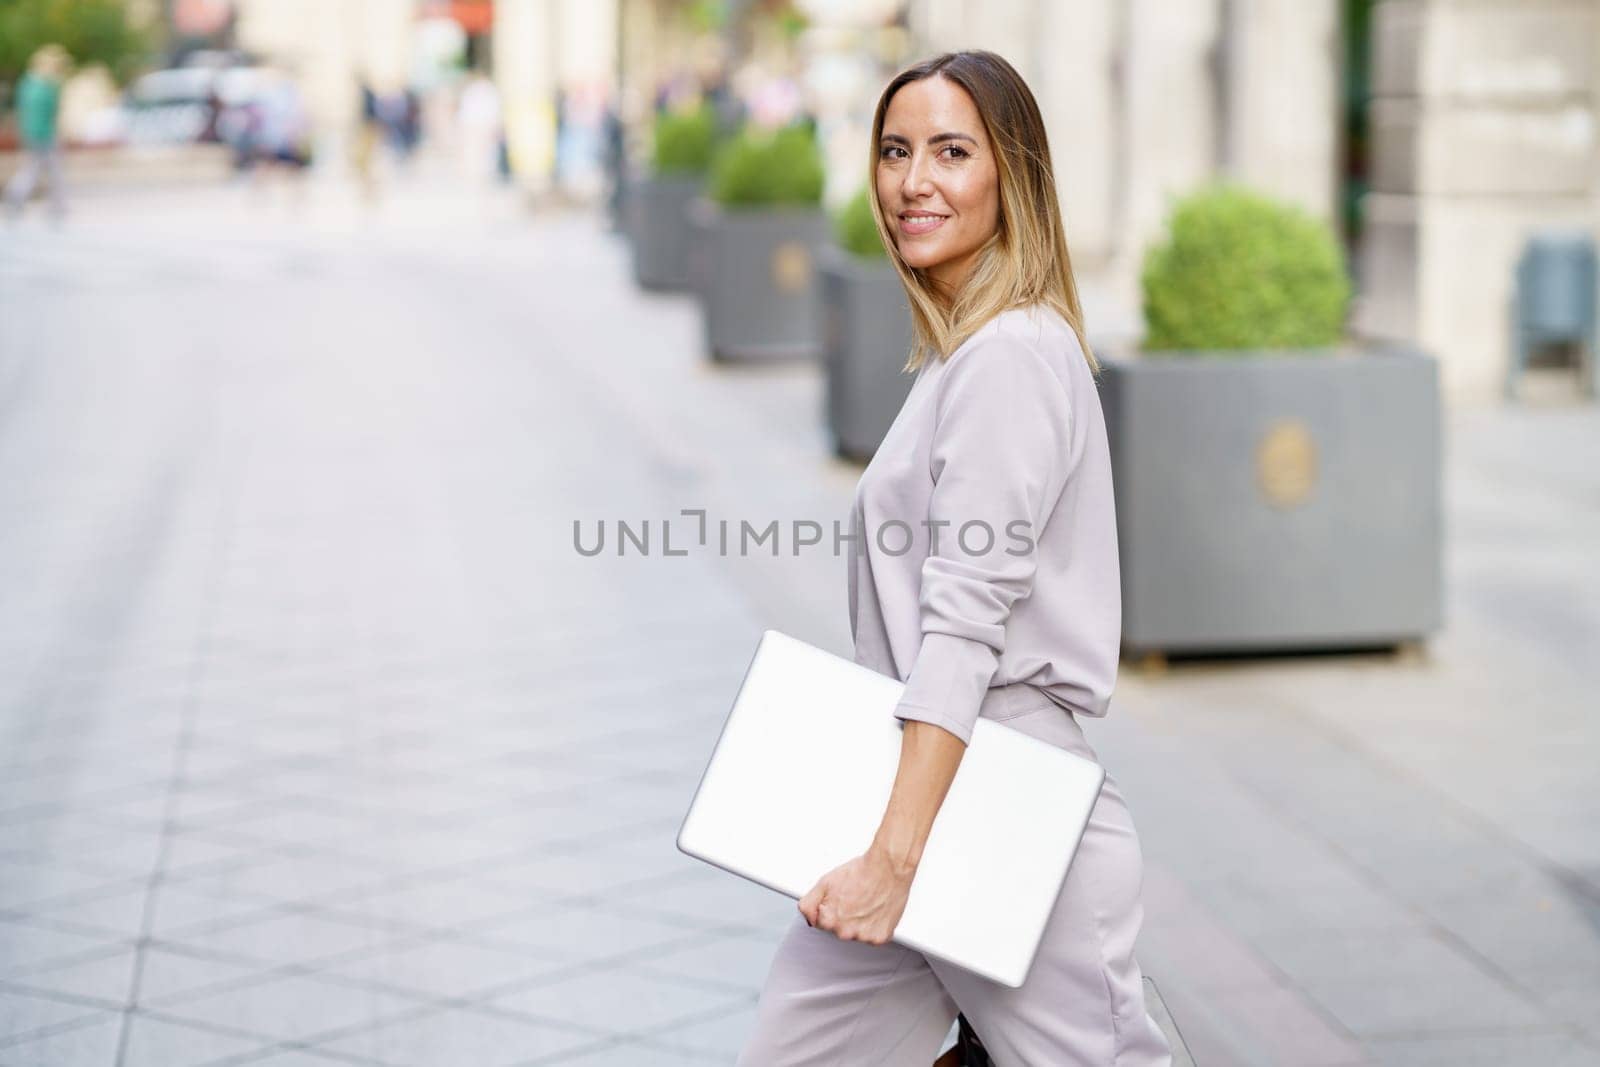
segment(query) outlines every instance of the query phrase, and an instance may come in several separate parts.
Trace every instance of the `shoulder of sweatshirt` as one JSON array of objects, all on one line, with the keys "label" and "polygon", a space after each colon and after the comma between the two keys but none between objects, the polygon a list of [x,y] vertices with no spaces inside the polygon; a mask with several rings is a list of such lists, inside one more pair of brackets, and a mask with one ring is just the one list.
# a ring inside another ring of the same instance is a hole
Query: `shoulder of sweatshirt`
[{"label": "shoulder of sweatshirt", "polygon": [[1087,372],[1087,365],[1075,332],[1060,314],[1047,306],[1035,305],[1005,310],[992,318],[963,343],[952,356],[951,378],[978,373],[984,362],[996,359],[1038,360],[1051,370],[1069,397],[1074,392],[1075,370],[1071,365],[1074,360]]}]

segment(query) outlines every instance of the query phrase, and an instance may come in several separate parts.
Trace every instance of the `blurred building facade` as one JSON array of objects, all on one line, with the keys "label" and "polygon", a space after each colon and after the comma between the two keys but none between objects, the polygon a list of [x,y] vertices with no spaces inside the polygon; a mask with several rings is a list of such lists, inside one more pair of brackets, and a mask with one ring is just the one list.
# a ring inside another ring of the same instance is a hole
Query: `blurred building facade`
[{"label": "blurred building facade", "polygon": [[504,103],[507,148],[513,173],[526,187],[540,192],[551,184],[558,157],[558,94],[592,110],[611,93],[617,71],[616,3],[590,0],[233,0],[233,38],[239,47],[288,69],[297,78],[319,132],[336,138],[349,133],[360,116],[358,87],[364,79],[381,91],[396,91],[425,81],[424,55],[429,23],[454,21],[467,38],[466,63],[491,75]]},{"label": "blurred building facade", "polygon": [[1512,272],[1529,234],[1551,228],[1595,233],[1600,212],[1596,136],[1597,52],[1600,48],[1600,5],[1592,1],[1500,0],[1490,3],[1390,1],[1377,7],[1373,25],[1372,165],[1363,244],[1364,292],[1359,326],[1376,334],[1417,338],[1444,360],[1445,382],[1457,391],[1483,395],[1498,389],[1510,358]]},{"label": "blurred building facade", "polygon": [[[430,18],[457,18],[473,35],[472,63],[490,72],[500,92],[511,169],[530,190],[558,182],[565,128],[594,129],[605,107],[618,107],[639,145],[667,85],[739,86],[758,70],[801,85],[830,159],[828,200],[836,204],[861,184],[870,106],[888,72],[923,55],[963,46],[993,48],[1014,62],[1037,92],[1047,120],[1076,264],[1085,281],[1126,314],[1127,323],[1101,323],[1100,337],[1116,342],[1135,339],[1143,251],[1159,236],[1172,199],[1215,177],[1228,177],[1300,205],[1344,234],[1358,282],[1352,327],[1361,336],[1416,342],[1440,358],[1445,388],[1457,397],[1498,395],[1510,357],[1510,306],[1515,262],[1530,234],[1547,227],[1600,229],[1600,171],[1596,135],[1600,0],[872,0],[232,0],[236,43],[290,67],[322,127],[347,130],[356,120],[358,79],[399,87],[415,77],[418,28]],[[799,33],[763,35],[750,27],[782,23],[788,13],[801,17]]]},{"label": "blurred building facade", "polygon": [[[1546,226],[1597,232],[1596,58],[1600,48],[1600,4],[1592,0],[1161,0],[910,0],[909,23],[926,50],[988,46],[1012,59],[1037,90],[1049,127],[1075,259],[1104,276],[1122,299],[1137,302],[1139,258],[1161,228],[1168,201],[1212,176],[1226,176],[1293,202],[1343,228],[1354,258],[1359,292],[1351,326],[1361,335],[1415,341],[1440,358],[1444,387],[1455,397],[1485,398],[1499,394],[1509,360],[1513,269],[1527,236]],[[1341,107],[1354,77],[1362,84],[1355,131]],[[1348,195],[1360,201],[1357,233],[1339,207]],[[1350,56],[1370,54],[1370,70],[1351,69]],[[1371,35],[1351,49],[1350,32]]]}]

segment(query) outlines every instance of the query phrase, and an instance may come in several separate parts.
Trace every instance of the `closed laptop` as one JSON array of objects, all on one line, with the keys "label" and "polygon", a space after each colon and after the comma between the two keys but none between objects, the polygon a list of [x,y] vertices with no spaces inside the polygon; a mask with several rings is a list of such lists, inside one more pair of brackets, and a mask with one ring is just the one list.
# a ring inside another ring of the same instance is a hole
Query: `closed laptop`
[{"label": "closed laptop", "polygon": [[[799,900],[824,873],[868,849],[885,810],[899,763],[902,723],[894,717],[903,683],[774,630],[763,634],[677,838],[681,851]],[[1099,764],[991,720],[980,718],[927,842],[893,941],[1013,988],[1023,983],[1105,776]]]}]

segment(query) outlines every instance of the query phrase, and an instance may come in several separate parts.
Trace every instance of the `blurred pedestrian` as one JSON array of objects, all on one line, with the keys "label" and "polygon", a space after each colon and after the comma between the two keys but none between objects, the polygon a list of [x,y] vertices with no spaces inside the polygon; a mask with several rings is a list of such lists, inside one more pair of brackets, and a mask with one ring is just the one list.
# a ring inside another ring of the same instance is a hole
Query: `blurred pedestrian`
[{"label": "blurred pedestrian", "polygon": [[379,113],[389,136],[391,147],[401,165],[408,163],[421,139],[421,109],[419,95],[409,87],[399,92],[387,95],[379,100]]},{"label": "blurred pedestrian", "polygon": [[310,122],[299,88],[291,78],[286,76],[279,79],[263,96],[263,124],[261,132],[262,156],[270,163],[296,174],[310,165],[312,151]]},{"label": "blurred pedestrian", "polygon": [[457,108],[457,118],[462,156],[461,161],[464,174],[469,180],[486,181],[497,172],[498,149],[501,139],[502,114],[499,93],[491,80],[481,72],[474,72],[462,89]]},{"label": "blurred pedestrian", "polygon": [[377,191],[375,164],[377,150],[383,139],[383,128],[378,97],[370,82],[363,78],[360,83],[359,125],[356,134],[353,155],[354,168],[364,197],[370,200],[376,197]]},{"label": "blurred pedestrian", "polygon": [[6,186],[5,199],[13,217],[18,216],[35,191],[42,174],[49,192],[52,214],[58,221],[66,215],[66,199],[60,156],[58,122],[62,84],[71,60],[67,53],[60,45],[49,44],[38,49],[31,59],[27,73],[19,81],[16,93],[16,107],[24,156],[21,168]]}]

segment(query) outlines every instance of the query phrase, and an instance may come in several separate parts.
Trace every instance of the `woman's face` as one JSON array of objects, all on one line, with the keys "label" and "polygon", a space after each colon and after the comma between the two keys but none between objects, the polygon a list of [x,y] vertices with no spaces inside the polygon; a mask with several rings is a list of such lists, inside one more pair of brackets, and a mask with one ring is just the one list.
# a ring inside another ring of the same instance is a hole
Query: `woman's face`
[{"label": "woman's face", "polygon": [[878,152],[876,190],[881,208],[902,258],[912,267],[922,269],[949,298],[967,279],[982,245],[996,232],[999,218],[998,169],[975,102],[962,87],[938,75],[907,84],[897,91],[886,110]]}]

